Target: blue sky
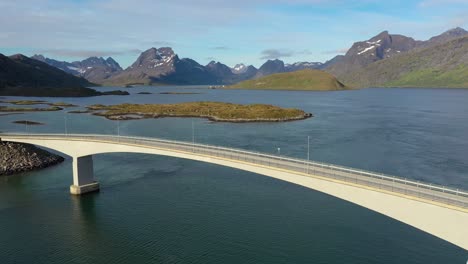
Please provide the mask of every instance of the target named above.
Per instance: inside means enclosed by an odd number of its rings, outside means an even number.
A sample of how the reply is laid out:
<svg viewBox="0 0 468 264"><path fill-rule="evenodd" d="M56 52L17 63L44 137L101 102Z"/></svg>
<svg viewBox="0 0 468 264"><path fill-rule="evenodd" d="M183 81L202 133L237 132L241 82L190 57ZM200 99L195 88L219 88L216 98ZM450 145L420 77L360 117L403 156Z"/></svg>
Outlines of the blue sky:
<svg viewBox="0 0 468 264"><path fill-rule="evenodd" d="M124 67L129 66L143 50L153 47L171 46L180 57L189 57L205 65L211 60L220 61L230 66L240 63L252 64L258 67L267 59L278 58L286 62L305 61L324 61L344 52L356 41L368 39L384 30L394 34L402 34L424 40L456 26L468 28L468 0L424 0L388 1L366 0L359 1L331 0L248 0L227 1L207 0L9 0L0 0L0 26L0 53L8 55L19 53L30 55L40 53L52 58L69 61L80 60L90 56L112 56Z"/></svg>

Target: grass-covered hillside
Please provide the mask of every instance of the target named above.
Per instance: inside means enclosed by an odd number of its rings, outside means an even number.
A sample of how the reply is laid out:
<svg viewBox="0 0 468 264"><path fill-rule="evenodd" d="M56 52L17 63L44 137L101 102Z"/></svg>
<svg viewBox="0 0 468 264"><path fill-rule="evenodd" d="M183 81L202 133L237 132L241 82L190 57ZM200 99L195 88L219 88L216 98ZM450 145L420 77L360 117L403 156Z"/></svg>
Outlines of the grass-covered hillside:
<svg viewBox="0 0 468 264"><path fill-rule="evenodd" d="M244 81L228 87L230 88L253 89L289 90L303 90L318 91L341 90L349 89L344 84L339 81L332 75L326 72L318 70L308 69L292 72L274 74L256 79Z"/></svg>
<svg viewBox="0 0 468 264"><path fill-rule="evenodd" d="M430 87L453 88L468 88L468 37L463 37L447 42L426 48L419 49L373 63L359 70L340 78L348 84L357 87Z"/></svg>

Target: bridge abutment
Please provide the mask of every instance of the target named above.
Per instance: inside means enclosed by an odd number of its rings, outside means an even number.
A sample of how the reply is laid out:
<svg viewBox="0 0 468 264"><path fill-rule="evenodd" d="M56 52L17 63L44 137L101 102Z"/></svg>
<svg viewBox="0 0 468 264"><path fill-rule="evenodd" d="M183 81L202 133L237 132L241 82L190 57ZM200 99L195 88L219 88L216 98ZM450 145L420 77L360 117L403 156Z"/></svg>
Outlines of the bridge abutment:
<svg viewBox="0 0 468 264"><path fill-rule="evenodd" d="M94 176L93 163L92 154L87 156L79 157L73 157L73 185L70 186L70 193L74 195L81 195L86 193L98 191L99 189L99 183L94 180Z"/></svg>

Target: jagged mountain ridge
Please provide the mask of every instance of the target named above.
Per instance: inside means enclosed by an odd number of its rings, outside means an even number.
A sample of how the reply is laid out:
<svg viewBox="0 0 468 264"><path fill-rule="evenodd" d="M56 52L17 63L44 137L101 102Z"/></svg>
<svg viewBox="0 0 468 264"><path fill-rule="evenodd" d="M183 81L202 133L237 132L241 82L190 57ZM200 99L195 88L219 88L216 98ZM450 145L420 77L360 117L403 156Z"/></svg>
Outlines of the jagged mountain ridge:
<svg viewBox="0 0 468 264"><path fill-rule="evenodd" d="M161 48L151 48L143 52L131 66L110 78L103 83L108 84L115 84L119 85L126 84L144 84L148 85L155 84L211 84L216 83L216 77L207 69L193 60L186 58L180 59L171 48L167 47Z"/></svg>
<svg viewBox="0 0 468 264"><path fill-rule="evenodd" d="M360 41L353 44L352 46L341 59L327 67L326 70L336 76L342 76L366 66L374 62L397 55L397 54L408 51L418 46L421 43L412 38L401 35L388 34L388 31L384 31L379 34L366 41Z"/></svg>
<svg viewBox="0 0 468 264"><path fill-rule="evenodd" d="M123 70L119 64L111 57L105 59L102 57L91 57L81 61L68 62L64 61L60 61L44 57L43 55L37 54L31 57L32 59L39 60L73 75L84 78L92 82L96 83L100 83L104 80L119 72Z"/></svg>
<svg viewBox="0 0 468 264"><path fill-rule="evenodd" d="M413 38L401 35L391 34L387 31L384 31L368 40L364 41L355 42L345 55L340 55L325 63L327 65L323 68L339 78L349 75L354 72L362 69L378 61L394 57L404 53L429 47L450 41L459 37L468 35L468 32L461 28L455 28L433 37L425 41L414 40Z"/></svg>
<svg viewBox="0 0 468 264"><path fill-rule="evenodd" d="M204 66L193 60L188 58L181 58L169 47L151 48L143 52L130 67L106 80L105 84L145 84L149 85L166 84L198 85L203 84L230 84L251 78L257 73L257 69L252 66L238 66L243 70L238 72L233 72L233 69L219 62L212 61L208 64Z"/></svg>

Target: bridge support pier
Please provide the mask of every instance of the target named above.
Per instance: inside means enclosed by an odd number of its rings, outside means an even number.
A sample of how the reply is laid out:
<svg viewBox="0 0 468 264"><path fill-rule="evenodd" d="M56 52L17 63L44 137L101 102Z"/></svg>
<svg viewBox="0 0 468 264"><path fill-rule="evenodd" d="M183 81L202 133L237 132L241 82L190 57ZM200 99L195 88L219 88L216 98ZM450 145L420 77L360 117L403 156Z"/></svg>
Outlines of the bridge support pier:
<svg viewBox="0 0 468 264"><path fill-rule="evenodd" d="M93 163L92 154L87 156L79 157L73 157L73 185L70 186L70 193L74 195L80 195L91 192L98 191L99 189L99 183L94 180Z"/></svg>

